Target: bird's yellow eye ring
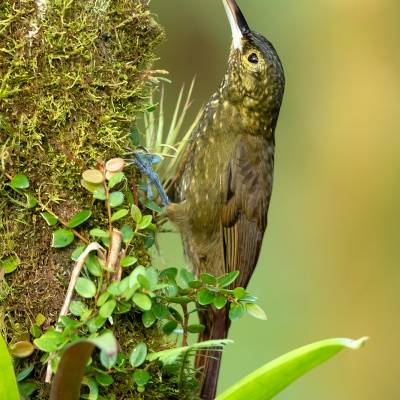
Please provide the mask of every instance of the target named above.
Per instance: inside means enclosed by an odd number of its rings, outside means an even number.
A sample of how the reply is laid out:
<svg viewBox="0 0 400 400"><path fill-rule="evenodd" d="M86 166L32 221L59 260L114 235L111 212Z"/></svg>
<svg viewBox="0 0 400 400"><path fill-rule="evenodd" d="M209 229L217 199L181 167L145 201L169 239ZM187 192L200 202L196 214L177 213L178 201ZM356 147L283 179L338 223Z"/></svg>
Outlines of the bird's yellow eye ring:
<svg viewBox="0 0 400 400"><path fill-rule="evenodd" d="M258 64L259 60L258 57L256 53L251 53L248 58L248 60L249 62L254 64Z"/></svg>

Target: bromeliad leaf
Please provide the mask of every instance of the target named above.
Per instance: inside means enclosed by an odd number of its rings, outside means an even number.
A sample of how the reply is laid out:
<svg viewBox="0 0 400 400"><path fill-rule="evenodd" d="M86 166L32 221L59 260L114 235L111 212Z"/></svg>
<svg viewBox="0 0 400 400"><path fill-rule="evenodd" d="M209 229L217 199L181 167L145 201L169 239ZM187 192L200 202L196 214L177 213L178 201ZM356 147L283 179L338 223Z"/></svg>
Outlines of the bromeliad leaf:
<svg viewBox="0 0 400 400"><path fill-rule="evenodd" d="M267 364L241 380L216 398L216 400L270 400L297 379L312 369L331 358L343 349L347 348L355 350L361 348L365 343L367 339L363 338L356 341L348 339L332 339L319 342L297 349Z"/></svg>
<svg viewBox="0 0 400 400"><path fill-rule="evenodd" d="M64 248L70 245L74 240L74 234L70 231L66 229L60 229L54 232L53 231L52 246L54 248Z"/></svg>
<svg viewBox="0 0 400 400"><path fill-rule="evenodd" d="M90 210L84 210L80 212L79 212L72 217L68 224L67 224L69 228L74 228L79 226L89 219L91 217L92 213Z"/></svg>
<svg viewBox="0 0 400 400"><path fill-rule="evenodd" d="M20 398L11 358L7 349L6 343L0 335L0 369L1 373L0 392L0 399L19 400Z"/></svg>

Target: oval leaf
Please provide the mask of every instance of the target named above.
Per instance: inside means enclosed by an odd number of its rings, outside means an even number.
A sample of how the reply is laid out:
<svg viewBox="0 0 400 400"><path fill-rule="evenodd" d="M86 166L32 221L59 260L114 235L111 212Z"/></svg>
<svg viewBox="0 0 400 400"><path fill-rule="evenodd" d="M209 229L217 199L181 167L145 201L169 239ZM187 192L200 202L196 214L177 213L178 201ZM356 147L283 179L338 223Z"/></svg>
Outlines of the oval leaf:
<svg viewBox="0 0 400 400"><path fill-rule="evenodd" d="M146 295L141 293L135 293L132 298L133 302L140 308L145 311L149 311L150 310L152 306L152 302L150 298Z"/></svg>
<svg viewBox="0 0 400 400"><path fill-rule="evenodd" d="M132 256L126 256L121 260L120 265L123 267L128 267L133 265L137 262L137 258L136 258Z"/></svg>
<svg viewBox="0 0 400 400"><path fill-rule="evenodd" d="M54 248L64 248L70 245L74 240L74 234L70 231L66 229L60 229L54 232L53 231L52 245L50 245Z"/></svg>
<svg viewBox="0 0 400 400"><path fill-rule="evenodd" d="M24 358L28 357L33 353L34 349L34 347L32 343L28 341L21 341L16 343L10 347L11 354L15 357L20 358Z"/></svg>
<svg viewBox="0 0 400 400"><path fill-rule="evenodd" d="M248 314L249 314L255 318L262 320L266 320L268 319L267 316L262 308L256 304L252 303L249 303L245 305Z"/></svg>
<svg viewBox="0 0 400 400"><path fill-rule="evenodd" d="M113 299L106 302L106 303L102 305L99 311L100 316L104 318L107 318L111 316L116 306L116 300Z"/></svg>
<svg viewBox="0 0 400 400"><path fill-rule="evenodd" d="M150 310L151 311L147 311L142 314L142 319L143 325L147 328L151 327L155 322L156 320L156 318L152 311Z"/></svg>
<svg viewBox="0 0 400 400"><path fill-rule="evenodd" d="M143 364L146 359L147 355L147 347L145 343L141 342L133 349L130 355L130 359L129 360L132 367L136 368Z"/></svg>
<svg viewBox="0 0 400 400"><path fill-rule="evenodd" d="M151 377L150 373L148 371L142 370L138 370L134 372L133 377L133 378L135 382L138 386L145 386L149 381Z"/></svg>
<svg viewBox="0 0 400 400"><path fill-rule="evenodd" d="M124 201L124 194L121 192L117 191L110 194L109 199L109 203L112 208L114 208L118 207L122 205Z"/></svg>
<svg viewBox="0 0 400 400"><path fill-rule="evenodd" d="M136 223L137 224L139 224L142 219L142 214L140 210L136 205L132 205L131 208L131 215L133 219Z"/></svg>
<svg viewBox="0 0 400 400"><path fill-rule="evenodd" d="M29 188L29 180L26 175L18 174L11 179L10 186L14 189L25 189Z"/></svg>
<svg viewBox="0 0 400 400"><path fill-rule="evenodd" d="M94 185L98 185L104 182L104 177L102 173L98 170L94 169L92 169L84 172L82 175L83 180L88 183Z"/></svg>
<svg viewBox="0 0 400 400"><path fill-rule="evenodd" d="M58 218L48 212L44 212L40 214L49 226L53 226L57 224L58 220Z"/></svg>
<svg viewBox="0 0 400 400"><path fill-rule="evenodd" d="M152 216L150 215L147 215L143 216L140 222L141 223L138 223L137 227L139 230L143 230L149 227L152 221Z"/></svg>
<svg viewBox="0 0 400 400"><path fill-rule="evenodd" d="M218 279L218 283L220 287L224 287L228 286L236 280L240 274L239 271L233 271L222 277Z"/></svg>
<svg viewBox="0 0 400 400"><path fill-rule="evenodd" d="M13 272L17 269L21 262L18 256L10 256L12 257L8 257L5 259L6 260L0 261L0 268L4 269L5 274L8 274Z"/></svg>
<svg viewBox="0 0 400 400"><path fill-rule="evenodd" d="M129 211L126 209L122 209L112 214L111 221L112 222L114 222L124 218L125 217L129 214Z"/></svg>
<svg viewBox="0 0 400 400"><path fill-rule="evenodd" d="M73 228L77 227L82 224L86 221L91 217L92 213L90 210L84 210L80 212L79 212L72 217L68 224L67 224L69 228Z"/></svg>
<svg viewBox="0 0 400 400"><path fill-rule="evenodd" d="M354 349L360 349L365 343L367 339L363 338L356 341L348 339L332 339L319 342L297 349L269 363L250 374L216 398L216 400L269 400L279 393L289 385L307 372L326 361L345 348Z"/></svg>
<svg viewBox="0 0 400 400"><path fill-rule="evenodd" d="M76 283L75 288L75 289L79 295L85 298L93 298L95 295L97 290L95 284L90 280L86 278L79 278Z"/></svg>

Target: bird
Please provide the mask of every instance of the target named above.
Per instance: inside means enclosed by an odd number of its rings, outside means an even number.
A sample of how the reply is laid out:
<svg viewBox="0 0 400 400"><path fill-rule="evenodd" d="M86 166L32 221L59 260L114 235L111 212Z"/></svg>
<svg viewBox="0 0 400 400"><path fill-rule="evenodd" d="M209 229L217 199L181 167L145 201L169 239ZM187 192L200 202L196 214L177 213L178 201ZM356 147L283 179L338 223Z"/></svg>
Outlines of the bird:
<svg viewBox="0 0 400 400"><path fill-rule="evenodd" d="M227 70L220 86L207 103L197 124L193 131L179 166L173 189L172 201L167 207L167 215L181 233L185 255L190 267L197 276L203 273L221 276L233 271L241 272L233 286L246 288L256 266L267 224L267 215L272 192L275 148L275 131L284 94L285 76L281 61L273 45L263 36L250 28L236 0L222 0L232 30L232 41ZM213 351L205 355L198 354L195 366L202 371L200 382L200 398L207 400L215 399L221 359L221 352ZM210 305L206 310L199 310L199 320L205 327L198 340L223 339L227 337L230 324L228 306L220 310Z"/></svg>

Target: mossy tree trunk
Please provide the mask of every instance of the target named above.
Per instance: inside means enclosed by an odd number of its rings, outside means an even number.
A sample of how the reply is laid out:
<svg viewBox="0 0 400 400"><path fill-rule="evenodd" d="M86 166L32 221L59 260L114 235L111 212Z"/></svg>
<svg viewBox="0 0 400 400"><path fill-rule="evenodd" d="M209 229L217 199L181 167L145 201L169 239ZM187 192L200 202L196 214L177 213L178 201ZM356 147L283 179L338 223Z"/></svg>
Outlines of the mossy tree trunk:
<svg viewBox="0 0 400 400"><path fill-rule="evenodd" d="M152 88L150 68L154 60L153 49L163 38L163 32L154 20L147 7L147 1L133 0L9 0L0 3L0 263L10 259L18 262L18 268L10 274L0 277L0 332L10 343L29 337L29 332L36 316L42 313L46 318L44 328L56 321L62 305L73 263L70 259L71 250L62 251L51 248L52 230L40 216L41 206L29 210L15 202L24 200L8 186L12 177L19 173L29 177L31 193L62 219L67 220L78 211L92 206L91 196L79 187L80 177L84 169L95 167L96 161L122 155L126 150L129 130Z"/></svg>

